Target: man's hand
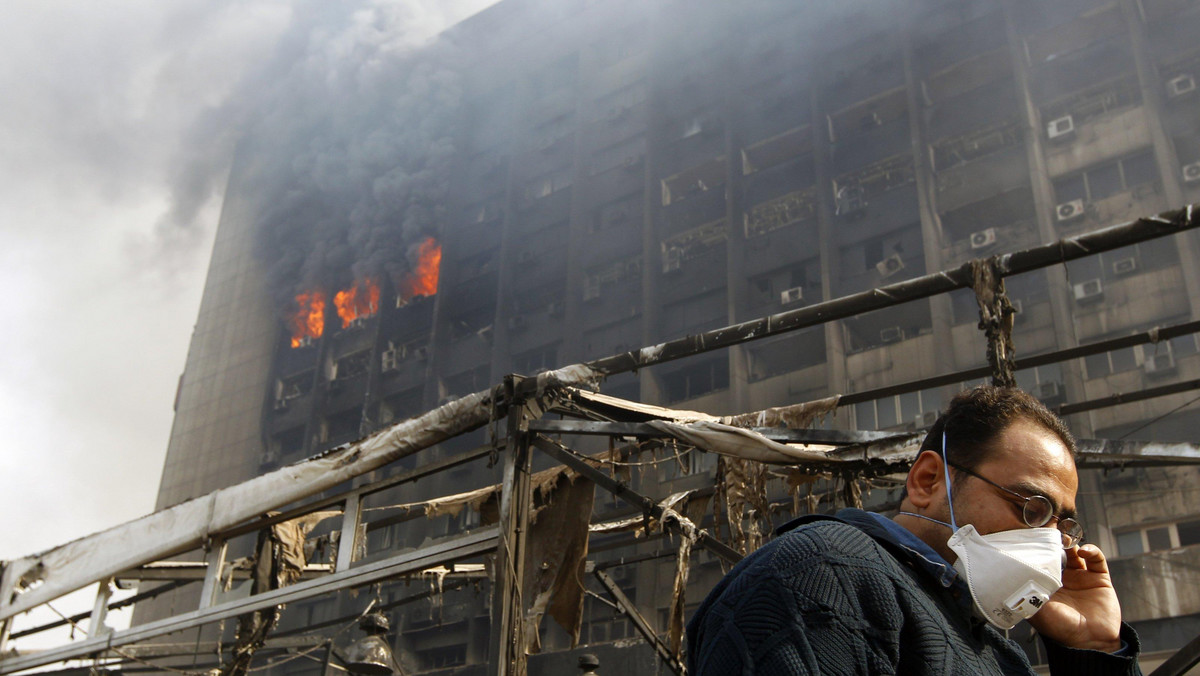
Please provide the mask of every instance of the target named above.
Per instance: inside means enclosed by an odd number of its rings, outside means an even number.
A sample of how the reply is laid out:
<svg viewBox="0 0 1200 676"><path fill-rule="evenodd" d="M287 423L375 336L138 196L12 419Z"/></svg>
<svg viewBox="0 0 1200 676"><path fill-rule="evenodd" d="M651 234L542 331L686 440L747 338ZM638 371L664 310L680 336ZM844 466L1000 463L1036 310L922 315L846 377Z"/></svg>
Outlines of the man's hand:
<svg viewBox="0 0 1200 676"><path fill-rule="evenodd" d="M1062 577L1064 586L1051 597L1045 607L1029 619L1030 624L1042 635L1069 647L1114 652L1120 648L1121 642L1119 637L1121 618L1119 603L1111 581L1105 557L1097 546L1089 544L1066 550L1067 560Z"/></svg>

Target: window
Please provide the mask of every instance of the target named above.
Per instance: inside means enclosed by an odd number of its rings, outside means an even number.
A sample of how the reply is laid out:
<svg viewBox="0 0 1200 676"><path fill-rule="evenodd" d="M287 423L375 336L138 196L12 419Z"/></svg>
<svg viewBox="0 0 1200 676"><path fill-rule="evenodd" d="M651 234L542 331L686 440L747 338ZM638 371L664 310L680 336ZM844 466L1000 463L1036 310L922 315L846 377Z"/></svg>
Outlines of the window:
<svg viewBox="0 0 1200 676"><path fill-rule="evenodd" d="M927 427L933 420L924 420L927 413L931 418L935 418L942 405L941 393L936 387L920 391L887 397L876 400L855 404L855 413L856 427L861 430L887 429L902 424L913 423L920 427Z"/></svg>
<svg viewBox="0 0 1200 676"><path fill-rule="evenodd" d="M370 365L370 350L363 350L338 359L334 364L332 372L332 379L337 380L345 380L357 377L367 373Z"/></svg>
<svg viewBox="0 0 1200 676"><path fill-rule="evenodd" d="M639 135L598 150L592 155L590 167L591 174L599 174L617 168L623 168L632 171L641 167L646 151L646 140L644 135Z"/></svg>
<svg viewBox="0 0 1200 676"><path fill-rule="evenodd" d="M1058 179L1054 181L1056 201L1060 204L1074 200L1097 201L1136 187L1158 180L1158 171L1152 152L1146 151L1122 159L1096 165L1076 174Z"/></svg>
<svg viewBox="0 0 1200 676"><path fill-rule="evenodd" d="M518 373L530 376L552 369L557 365L557 344L551 344L515 355L513 359L513 368Z"/></svg>
<svg viewBox="0 0 1200 676"><path fill-rule="evenodd" d="M570 186L572 182L570 167L543 174L526 184L525 194L528 199L535 200L543 198Z"/></svg>
<svg viewBox="0 0 1200 676"><path fill-rule="evenodd" d="M1088 378L1091 379L1136 369L1138 368L1136 353L1133 347L1130 347L1103 353L1090 355L1084 358Z"/></svg>
<svg viewBox="0 0 1200 676"><path fill-rule="evenodd" d="M614 228L626 227L641 222L642 212L640 199L642 193L632 193L600 207L596 212L591 225L591 232L597 232Z"/></svg>
<svg viewBox="0 0 1200 676"><path fill-rule="evenodd" d="M721 358L708 360L702 363L679 369L663 376L662 380L668 402L672 403L697 397L719 390L727 389L729 385L729 377L728 360L722 356Z"/></svg>
<svg viewBox="0 0 1200 676"><path fill-rule="evenodd" d="M1189 520L1172 523L1152 525L1140 528L1114 533L1119 556L1132 556L1151 552L1168 550L1200 544L1200 519L1194 518Z"/></svg>

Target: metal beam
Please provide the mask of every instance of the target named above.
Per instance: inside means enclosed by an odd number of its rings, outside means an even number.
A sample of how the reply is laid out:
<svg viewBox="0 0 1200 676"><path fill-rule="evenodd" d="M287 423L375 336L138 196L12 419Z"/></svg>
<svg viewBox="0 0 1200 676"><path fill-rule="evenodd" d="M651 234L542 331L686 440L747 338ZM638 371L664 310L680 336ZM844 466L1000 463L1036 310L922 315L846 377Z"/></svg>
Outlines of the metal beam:
<svg viewBox="0 0 1200 676"><path fill-rule="evenodd" d="M347 588L358 587L431 567L485 554L495 550L498 530L493 527L375 562L335 573L321 579L304 582L142 625L94 639L88 639L33 654L0 658L0 674L10 674L40 666L82 657L107 649L127 645L282 604L291 603Z"/></svg>
<svg viewBox="0 0 1200 676"><path fill-rule="evenodd" d="M602 570L597 569L592 572L614 601L620 611L628 617L636 629L653 649L661 661L678 676L684 676L686 670L682 664L674 657L669 648L656 633L642 614L612 579Z"/></svg>
<svg viewBox="0 0 1200 676"><path fill-rule="evenodd" d="M552 434L602 435L636 437L664 437L661 431L646 423L605 422L572 420L538 420L529 423L529 431L539 433ZM860 444L895 437L896 433L871 431L856 431L822 430L754 427L749 429L771 440L783 443L805 443L839 445Z"/></svg>
<svg viewBox="0 0 1200 676"><path fill-rule="evenodd" d="M506 453L499 507L499 524L490 636L488 673L492 676L526 676L525 624L524 619L525 601L523 597L526 544L532 504L531 459L527 433L523 432L524 407L520 405L509 406L505 441ZM509 393L513 391L514 379L510 378L505 381Z"/></svg>
<svg viewBox="0 0 1200 676"><path fill-rule="evenodd" d="M1015 366L1016 371L1050 364L1057 364L1068 360L1132 346L1147 344L1200 332L1200 320L1164 327L1158 327L1130 335L1018 359ZM982 366L893 385L841 395L836 405L840 407L875 400L885 397L953 384L988 376L992 373L990 366Z"/></svg>
<svg viewBox="0 0 1200 676"><path fill-rule="evenodd" d="M1191 668L1200 663L1200 635L1191 641L1160 665L1150 676L1184 676Z"/></svg>
<svg viewBox="0 0 1200 676"><path fill-rule="evenodd" d="M533 439L533 445L599 486L603 488L622 500L642 510L642 512L661 521L664 511L662 507L649 498L638 493L622 483L615 480L545 437L538 436ZM740 554L704 531L700 531L696 544L710 551L731 564L736 564L744 557ZM682 529L674 521L667 521L664 525L683 536Z"/></svg>
<svg viewBox="0 0 1200 676"><path fill-rule="evenodd" d="M970 288L973 280L973 260L956 268L934 273L797 309L733 325L585 363L587 367L606 375L626 372L781 334L964 288ZM1003 277L1024 273L1160 237L1175 234L1200 226L1200 209L1193 214L1193 206L1109 227L1025 250L994 257L998 274Z"/></svg>

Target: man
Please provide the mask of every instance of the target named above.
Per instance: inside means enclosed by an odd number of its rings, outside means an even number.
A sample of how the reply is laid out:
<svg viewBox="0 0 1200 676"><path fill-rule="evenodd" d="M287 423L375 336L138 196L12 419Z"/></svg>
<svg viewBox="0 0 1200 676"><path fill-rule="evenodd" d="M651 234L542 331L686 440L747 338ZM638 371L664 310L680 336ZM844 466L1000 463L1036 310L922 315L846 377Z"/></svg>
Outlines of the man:
<svg viewBox="0 0 1200 676"><path fill-rule="evenodd" d="M1083 530L1074 519L1077 482L1074 440L1061 421L1030 395L1012 388L981 387L958 395L928 433L907 478L900 513L894 519L847 508L833 517L805 516L781 528L781 535L742 561L707 597L688 624L688 672L694 676L775 674L1033 674L1025 653L1001 632L1026 617L1044 641L1052 674L1137 674L1138 637L1122 619L1103 553L1093 545L1078 545Z"/></svg>

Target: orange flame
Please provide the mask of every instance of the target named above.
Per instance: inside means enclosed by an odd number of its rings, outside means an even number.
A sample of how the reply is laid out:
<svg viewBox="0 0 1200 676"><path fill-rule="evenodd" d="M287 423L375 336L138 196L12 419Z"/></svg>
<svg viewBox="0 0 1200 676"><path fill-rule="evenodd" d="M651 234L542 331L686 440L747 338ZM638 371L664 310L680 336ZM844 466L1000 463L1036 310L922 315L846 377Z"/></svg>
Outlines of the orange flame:
<svg viewBox="0 0 1200 676"><path fill-rule="evenodd" d="M319 338L323 335L324 323L325 295L321 290L315 290L299 294L295 298L298 310L290 319L292 329L291 348L297 348L303 346L307 339L314 339Z"/></svg>
<svg viewBox="0 0 1200 676"><path fill-rule="evenodd" d="M399 285L399 294L401 302L406 302L418 296L430 296L437 293L440 266L442 251L440 244L432 237L427 237L418 247L418 261L413 271L402 280Z"/></svg>
<svg viewBox="0 0 1200 676"><path fill-rule="evenodd" d="M378 311L380 294L380 288L374 280L366 279L345 290L339 292L335 295L334 302L338 315L342 321L342 328L349 327L354 320L359 318L373 315Z"/></svg>

